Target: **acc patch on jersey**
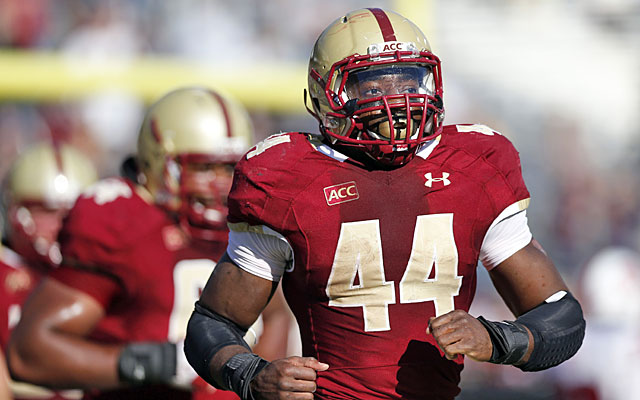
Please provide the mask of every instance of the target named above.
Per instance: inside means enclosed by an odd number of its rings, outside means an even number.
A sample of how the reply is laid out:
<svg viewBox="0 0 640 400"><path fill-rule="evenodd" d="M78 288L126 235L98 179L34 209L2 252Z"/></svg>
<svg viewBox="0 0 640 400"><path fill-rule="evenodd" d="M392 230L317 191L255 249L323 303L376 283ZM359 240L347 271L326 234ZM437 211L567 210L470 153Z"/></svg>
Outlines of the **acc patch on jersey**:
<svg viewBox="0 0 640 400"><path fill-rule="evenodd" d="M342 203L359 199L359 195L355 181L349 181L341 184L329 186L324 188L324 194L328 205L331 206Z"/></svg>

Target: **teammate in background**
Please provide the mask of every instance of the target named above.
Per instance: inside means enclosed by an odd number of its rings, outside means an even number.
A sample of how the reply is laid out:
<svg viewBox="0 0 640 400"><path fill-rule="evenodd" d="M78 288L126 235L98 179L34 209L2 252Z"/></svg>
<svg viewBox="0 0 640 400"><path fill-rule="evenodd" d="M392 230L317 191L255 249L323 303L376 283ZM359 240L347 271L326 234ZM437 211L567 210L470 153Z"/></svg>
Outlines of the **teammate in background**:
<svg viewBox="0 0 640 400"><path fill-rule="evenodd" d="M318 37L309 62L309 89L313 114L320 123L320 135L293 132L273 135L250 150L237 165L229 200L229 247L208 282L190 320L184 351L198 373L217 387L234 390L242 399L453 399L457 393L464 355L474 360L516 365L527 372L549 368L571 357L581 345L585 326L580 305L569 292L557 269L531 235L525 216L530 197L521 175L518 153L505 137L483 125L443 125L442 79L440 62L417 26L396 13L375 9L360 9L338 18ZM252 353L241 337L268 302L281 278L285 295L300 325L304 355L269 362ZM495 287L517 319L506 324L468 315L476 285L476 266L479 259L490 272Z"/></svg>
<svg viewBox="0 0 640 400"><path fill-rule="evenodd" d="M167 94L150 107L140 129L135 167L128 163L124 169L135 181L117 177L105 179L90 187L81 195L65 221L59 237L63 259L61 264L39 288L29 302L11 340L8 356L12 374L21 379L49 386L85 389L85 399L148 399L235 398L233 392L217 391L210 396L194 388L207 389L198 384L197 376L185 360L182 344L188 319L194 303L227 244L226 201L232 178L233 165L248 148L252 139L251 125L246 111L232 100L205 88L181 88ZM265 329L287 330L288 326L270 327L265 317Z"/></svg>
<svg viewBox="0 0 640 400"><path fill-rule="evenodd" d="M592 257L582 269L578 281L577 296L583 302L585 315L589 322L582 348L576 356L555 370L549 379L555 382L559 392L557 396L557 400L623 400L640 398L640 344L637 339L640 335L640 253L630 248L611 246L602 249Z"/></svg>
<svg viewBox="0 0 640 400"><path fill-rule="evenodd" d="M80 192L98 179L97 171L90 159L78 150L66 144L39 143L29 148L13 163L2 188L5 225L5 238L7 246L0 247L0 344L4 352L8 344L10 332L19 320L21 315L23 304L45 274L58 266L61 260L60 248L56 238L64 217L72 206ZM56 393L37 387L12 381L11 386L15 398L20 399L36 398L41 399L54 399L77 398L81 395L78 391L72 392Z"/></svg>

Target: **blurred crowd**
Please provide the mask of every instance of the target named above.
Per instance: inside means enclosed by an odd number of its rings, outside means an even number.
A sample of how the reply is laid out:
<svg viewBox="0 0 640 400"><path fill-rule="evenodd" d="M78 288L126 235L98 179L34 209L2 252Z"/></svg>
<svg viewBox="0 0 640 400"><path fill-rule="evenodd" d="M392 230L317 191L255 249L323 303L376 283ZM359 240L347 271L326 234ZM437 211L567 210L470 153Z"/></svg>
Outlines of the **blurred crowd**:
<svg viewBox="0 0 640 400"><path fill-rule="evenodd" d="M432 14L420 19L436 53L444 62L446 123L484 123L508 136L520 151L527 185L532 194L529 222L534 234L554 260L585 309L588 330L584 350L568 365L544 374L528 375L517 370L468 362L463 377L463 398L503 398L496 394L482 396L487 386L503 390L507 399L519 390L519 399L559 399L555 386L565 384L563 399L619 399L612 388L603 396L593 375L578 373L587 364L621 363L639 349L613 349L606 358L597 340L634 340L640 320L640 312L614 312L631 305L628 299L640 294L640 174L640 94L640 0L541 1L426 1ZM406 1L281 0L261 1L189 0L181 1L137 0L0 0L0 52L13 49L79 54L89 63L99 63L116 54L120 58L153 55L217 64L251 63L256 69L266 60L306 64L312 43L322 28L339 13L362 7L407 7ZM60 101L33 102L17 101L0 93L0 177L5 177L14 161L29 147L43 141L69 144L93 160L99 177L117 174L124 159L135 151L138 130L148 103L134 93L114 89L70 101L61 92ZM250 109L256 141L281 130L317 130L315 120L295 109L288 113L270 113ZM481 267L477 297L472 311L493 318L510 318ZM640 373L640 366L625 372L627 376ZM629 268L617 271L621 263Z"/></svg>

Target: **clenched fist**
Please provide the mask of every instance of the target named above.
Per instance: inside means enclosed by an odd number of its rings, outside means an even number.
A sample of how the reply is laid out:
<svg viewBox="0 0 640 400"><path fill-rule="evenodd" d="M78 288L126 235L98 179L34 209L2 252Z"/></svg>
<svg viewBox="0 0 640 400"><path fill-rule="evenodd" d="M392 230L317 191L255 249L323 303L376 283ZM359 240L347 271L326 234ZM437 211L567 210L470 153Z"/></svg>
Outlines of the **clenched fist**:
<svg viewBox="0 0 640 400"><path fill-rule="evenodd" d="M476 318L461 310L455 310L448 313L429 320L429 324L426 330L427 334L432 334L438 345L448 359L453 360L459 353L477 361L487 361L491 358L493 347L490 336L485 328Z"/></svg>
<svg viewBox="0 0 640 400"><path fill-rule="evenodd" d="M255 377L251 383L251 389L252 393L256 399L306 399L313 400L316 388L316 383L317 371L323 371L328 369L330 365L320 362L312 357L294 357L296 356L278 360L272 362L266 367Z"/></svg>

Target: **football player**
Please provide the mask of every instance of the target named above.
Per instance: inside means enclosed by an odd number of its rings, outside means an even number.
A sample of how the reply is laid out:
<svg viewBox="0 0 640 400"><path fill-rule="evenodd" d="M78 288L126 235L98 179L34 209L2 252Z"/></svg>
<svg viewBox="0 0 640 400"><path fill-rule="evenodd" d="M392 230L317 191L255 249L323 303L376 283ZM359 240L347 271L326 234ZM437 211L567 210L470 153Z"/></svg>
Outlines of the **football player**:
<svg viewBox="0 0 640 400"><path fill-rule="evenodd" d="M20 318L22 307L28 296L47 272L59 265L61 257L57 234L61 227L63 218L67 213L82 190L99 179L96 168L88 157L70 145L57 143L39 143L25 150L12 165L3 187L3 205L5 217L6 239L8 246L0 247L0 344L4 351L8 342L10 332ZM12 388L15 398L22 399L33 398L48 399L78 398L79 392L53 393L44 389L12 381Z"/></svg>
<svg viewBox="0 0 640 400"><path fill-rule="evenodd" d="M569 361L559 366L549 378L558 388L557 400L587 399L602 400L619 400L640 398L640 359L629 355L640 354L640 344L637 340L640 334L640 253L634 249L621 246L609 246L601 249L581 268L577 282L577 295L584 306L585 317L589 322L583 345L579 353Z"/></svg>
<svg viewBox="0 0 640 400"><path fill-rule="evenodd" d="M86 388L85 399L168 399L209 398L193 388L216 390L207 384L205 389L194 379L198 377L185 360L182 344L189 316L207 278L225 249L227 240L227 194L231 185L233 165L248 148L252 139L252 128L247 112L232 99L205 88L192 87L176 89L162 97L149 108L139 132L135 169L129 164L123 169L134 180L117 177L101 180L84 191L67 217L60 233L62 263L43 283L29 302L11 340L8 359L13 375L24 380L54 387ZM232 392L218 391L213 398L236 398ZM268 330L268 322L265 316L264 330ZM286 332L288 327L276 326Z"/></svg>
<svg viewBox="0 0 640 400"><path fill-rule="evenodd" d="M320 135L297 132L275 134L254 147L238 162L229 201L229 247L207 284L190 320L185 348L188 359L201 376L218 387L233 390L244 399L452 399L458 394L463 358L512 365L527 371L550 368L575 354L585 333L582 311L549 258L532 237L525 216L530 197L522 177L518 153L506 137L483 125L443 125L444 110L441 65L418 26L396 13L372 8L350 12L334 21L317 39L309 63L309 90L313 114L319 121ZM241 337L253 322L282 278L286 297L299 323L304 355L269 362L252 353ZM516 318L508 322L494 322L467 314L474 295L478 260L488 269L496 288Z"/></svg>

